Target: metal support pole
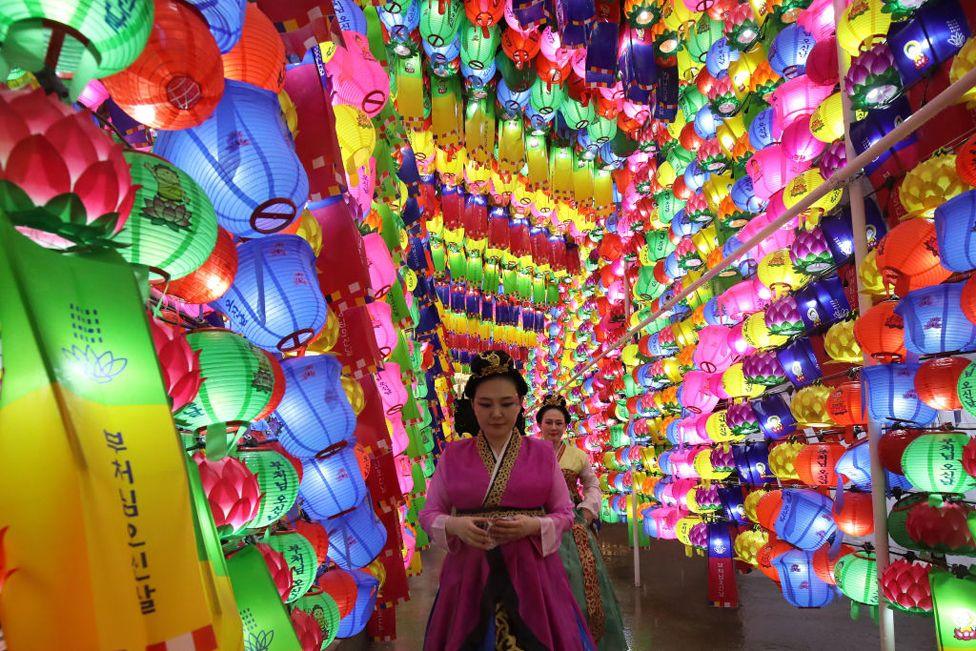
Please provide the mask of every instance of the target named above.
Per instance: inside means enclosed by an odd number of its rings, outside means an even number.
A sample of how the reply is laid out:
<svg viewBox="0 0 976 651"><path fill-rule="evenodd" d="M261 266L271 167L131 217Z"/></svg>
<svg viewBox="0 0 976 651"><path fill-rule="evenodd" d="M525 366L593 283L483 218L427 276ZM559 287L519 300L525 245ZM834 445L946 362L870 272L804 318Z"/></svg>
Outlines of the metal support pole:
<svg viewBox="0 0 976 651"><path fill-rule="evenodd" d="M886 477L879 453L881 430L877 422L869 418L867 424L869 446L875 550L877 567L878 594L883 594L882 578L889 563L889 540L887 524ZM848 186L852 228L855 248L855 276L857 284L859 313L863 315L872 307L872 300L865 290L858 270L868 254L863 185L861 179L854 179ZM878 620L880 649L886 651L895 651L895 638L893 613L882 596L879 602ZM849 95L841 90L843 111L845 147L848 160L853 160L856 154L851 138L850 130L853 119L853 111ZM842 85L848 69L845 53L838 40L837 45L839 78ZM841 16L846 7L846 0L833 0L835 17ZM874 361L866 353L863 357L863 365L867 366Z"/></svg>
<svg viewBox="0 0 976 651"><path fill-rule="evenodd" d="M635 473L631 469L631 508L630 519L632 531L634 581L634 587L641 587L641 578L639 546L637 484L634 478ZM632 312L632 302L631 295L632 289L629 274L630 266L626 258L623 263L624 267L624 284L625 292L624 305L625 325L629 324ZM628 426L632 421L632 415L628 420Z"/></svg>

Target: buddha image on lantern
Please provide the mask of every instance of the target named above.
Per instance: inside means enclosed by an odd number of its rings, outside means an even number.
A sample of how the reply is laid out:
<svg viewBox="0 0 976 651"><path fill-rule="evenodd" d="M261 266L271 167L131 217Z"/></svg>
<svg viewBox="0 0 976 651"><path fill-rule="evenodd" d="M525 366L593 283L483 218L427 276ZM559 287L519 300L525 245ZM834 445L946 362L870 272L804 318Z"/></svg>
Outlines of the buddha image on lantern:
<svg viewBox="0 0 976 651"><path fill-rule="evenodd" d="M971 641L976 640L976 612L968 609L958 609L953 614L951 619L954 625L953 636L955 639L963 641Z"/></svg>
<svg viewBox="0 0 976 651"><path fill-rule="evenodd" d="M176 170L164 164L158 164L153 166L145 166L155 178L157 185L156 194L145 200L143 213L153 224L165 226L176 232L189 229L190 225L191 212L186 207L187 197L181 184L179 176Z"/></svg>

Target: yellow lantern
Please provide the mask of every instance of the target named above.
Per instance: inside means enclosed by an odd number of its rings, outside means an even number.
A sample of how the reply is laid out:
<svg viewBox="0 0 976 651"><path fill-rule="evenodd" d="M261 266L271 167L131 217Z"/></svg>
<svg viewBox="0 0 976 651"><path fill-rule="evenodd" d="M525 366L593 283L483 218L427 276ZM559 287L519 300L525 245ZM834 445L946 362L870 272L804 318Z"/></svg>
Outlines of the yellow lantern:
<svg viewBox="0 0 976 651"><path fill-rule="evenodd" d="M873 296L890 296L893 290L886 285L880 272L877 267L876 250L871 250L865 257L862 264L858 270L858 275L865 292Z"/></svg>
<svg viewBox="0 0 976 651"><path fill-rule="evenodd" d="M950 82L954 83L957 81L976 66L976 38L969 38L961 49L955 56L951 65L949 76ZM968 90L958 102L976 102L976 86Z"/></svg>
<svg viewBox="0 0 976 651"><path fill-rule="evenodd" d="M891 23L891 14L884 11L883 0L854 0L846 8L837 22L837 39L843 50L853 57L879 43L884 42Z"/></svg>
<svg viewBox="0 0 976 651"><path fill-rule="evenodd" d="M621 358L626 367L632 368L640 364L641 362L638 356L639 350L638 346L635 344L629 344L622 349Z"/></svg>
<svg viewBox="0 0 976 651"><path fill-rule="evenodd" d="M763 489L758 489L748 493L745 498L743 504L743 509L744 513L749 520L758 524L758 518L756 512L757 507L762 498L770 491Z"/></svg>
<svg viewBox="0 0 976 651"><path fill-rule="evenodd" d="M686 81L690 82L694 80L702 69L703 64L692 57L686 48L682 48L676 53L677 65L680 78ZM680 2L675 4L681 4Z"/></svg>
<svg viewBox="0 0 976 651"><path fill-rule="evenodd" d="M765 311L760 311L749 316L745 321L742 330L743 336L748 344L754 348L761 350L778 347L784 344L789 340L787 336L771 333L765 322Z"/></svg>
<svg viewBox="0 0 976 651"><path fill-rule="evenodd" d="M672 326L672 331L678 344L681 348L692 346L698 342L698 334L689 320L684 320L677 323Z"/></svg>
<svg viewBox="0 0 976 651"><path fill-rule="evenodd" d="M736 558L753 566L758 566L758 551L767 544L769 536L765 531L759 530L750 530L741 533L736 536L733 545L733 549Z"/></svg>
<svg viewBox="0 0 976 651"><path fill-rule="evenodd" d="M801 288L809 282L810 276L800 272L795 269L787 249L781 249L770 253L763 258L758 265L757 274L759 280L771 290L775 296L781 296L790 291Z"/></svg>
<svg viewBox="0 0 976 651"><path fill-rule="evenodd" d="M807 195L823 184L824 180L819 169L814 167L793 178L787 185L784 191L783 198L784 204L787 208L791 208L798 203ZM843 196L843 188L838 187L827 193L812 205L807 212L818 217L831 211L839 205Z"/></svg>
<svg viewBox="0 0 976 651"><path fill-rule="evenodd" d="M325 324L322 330L314 340L307 345L306 354L325 354L332 350L338 340L339 334L339 327L338 318L335 310L329 310L327 316Z"/></svg>
<svg viewBox="0 0 976 651"><path fill-rule="evenodd" d="M711 461L712 448L706 448L697 454L694 459L693 466L703 480L709 480L720 481L730 476L732 472L732 468L719 470L714 467ZM726 444L725 448L729 448Z"/></svg>
<svg viewBox="0 0 976 651"><path fill-rule="evenodd" d="M862 361L862 351L854 336L854 321L842 321L831 326L825 335L823 341L825 351L832 360L847 363L858 363Z"/></svg>
<svg viewBox="0 0 976 651"><path fill-rule="evenodd" d="M657 169L656 177L659 184L664 187L668 187L673 184L677 177L676 173L672 165L669 161L664 161Z"/></svg>
<svg viewBox="0 0 976 651"><path fill-rule="evenodd" d="M931 158L917 165L905 175L899 189L899 199L913 217L933 218L935 209L943 203L969 189L969 186L959 179L956 169L956 153L946 153Z"/></svg>
<svg viewBox="0 0 976 651"><path fill-rule="evenodd" d="M726 422L725 418L726 414L726 410L720 410L709 415L706 421L706 432L712 441L718 443L731 441L743 438L734 434Z"/></svg>
<svg viewBox="0 0 976 651"><path fill-rule="evenodd" d="M361 413L365 405L365 396L362 388L358 381L350 376L343 373L340 378L342 386L347 397L354 412L357 416Z"/></svg>
<svg viewBox="0 0 976 651"><path fill-rule="evenodd" d="M741 113L724 120L716 131L716 138L723 153L730 157L735 157L734 152L736 144L743 135L747 135L748 132ZM722 196L719 200L721 203Z"/></svg>
<svg viewBox="0 0 976 651"><path fill-rule="evenodd" d="M832 391L830 387L819 385L812 385L801 389L794 394L790 404L790 411L801 427L831 427L836 424L826 408L826 402Z"/></svg>
<svg viewBox="0 0 976 651"><path fill-rule="evenodd" d="M662 18L665 26L669 29L677 32L683 36L694 22L695 22L700 14L688 8L686 4L681 0L673 0L670 2L666 2L662 12Z"/></svg>
<svg viewBox="0 0 976 651"><path fill-rule="evenodd" d="M725 197L730 195L734 180L730 174L713 174L703 185L702 191L708 205L712 210L717 212L722 201Z"/></svg>
<svg viewBox="0 0 976 651"><path fill-rule="evenodd" d="M680 382L682 375L680 364L677 359L673 357L662 359L662 366L667 377L671 383L676 383Z"/></svg>
<svg viewBox="0 0 976 651"><path fill-rule="evenodd" d="M370 119L364 111L349 105L338 104L333 107L335 116L336 132L344 165L348 173L368 164L373 152L376 141L376 132Z"/></svg>
<svg viewBox="0 0 976 651"><path fill-rule="evenodd" d="M301 237L308 242L317 257L322 248L322 232L321 227L318 222L308 209L304 209L301 215L299 225L295 234Z"/></svg>
<svg viewBox="0 0 976 651"><path fill-rule="evenodd" d="M690 535L693 528L704 521L699 516L685 516L678 521L675 528L676 538L685 545L692 546Z"/></svg>
<svg viewBox="0 0 976 651"><path fill-rule="evenodd" d="M722 384L725 391L731 398L755 398L761 396L765 389L763 386L746 381L742 369L742 362L737 362L729 367L722 375Z"/></svg>
<svg viewBox="0 0 976 651"><path fill-rule="evenodd" d="M757 43L750 51L744 53L730 65L728 72L736 96L742 99L750 91L752 76L767 59L766 52L761 43Z"/></svg>
<svg viewBox="0 0 976 651"><path fill-rule="evenodd" d="M769 468L778 479L783 480L791 480L800 479L795 467L795 461L801 450L806 447L806 443L796 442L785 442L777 445L772 448L769 453Z"/></svg>

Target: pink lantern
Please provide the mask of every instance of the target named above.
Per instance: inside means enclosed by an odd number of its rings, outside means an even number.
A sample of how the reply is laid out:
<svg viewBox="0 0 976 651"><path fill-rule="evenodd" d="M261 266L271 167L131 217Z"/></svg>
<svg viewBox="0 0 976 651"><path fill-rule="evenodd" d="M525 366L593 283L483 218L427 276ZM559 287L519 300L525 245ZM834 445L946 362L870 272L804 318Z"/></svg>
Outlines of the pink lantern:
<svg viewBox="0 0 976 651"><path fill-rule="evenodd" d="M407 392L402 381L399 363L387 362L382 369L374 375L386 415L397 414L401 411L407 400Z"/></svg>
<svg viewBox="0 0 976 651"><path fill-rule="evenodd" d="M673 451L670 458L672 470L672 474L677 478L692 479L696 479L700 478L700 474L694 466L694 462L697 454L707 447L703 445L697 445Z"/></svg>
<svg viewBox="0 0 976 651"><path fill-rule="evenodd" d="M731 397L727 392L724 384L722 380L722 372L717 372L710 375L710 386L709 390L713 395L717 396L719 400L726 400ZM700 420L699 425L701 429L702 436L709 438L705 428L705 423L709 414L704 414L705 417Z"/></svg>
<svg viewBox="0 0 976 651"><path fill-rule="evenodd" d="M384 359L388 358L397 344L398 340L395 328L392 322L392 308L388 303L381 301L374 301L366 306L372 324L374 335L378 349Z"/></svg>
<svg viewBox="0 0 976 651"><path fill-rule="evenodd" d="M325 66L332 80L334 92L340 103L349 104L359 108L370 117L375 117L385 106L390 92L389 77L370 51L367 37L357 32L347 31L343 33L345 47L337 47L333 57Z"/></svg>
<svg viewBox="0 0 976 651"><path fill-rule="evenodd" d="M734 285L721 294L717 300L718 308L734 323L738 323L751 314L763 309L770 303L772 296L770 290L753 278L741 282Z"/></svg>
<svg viewBox="0 0 976 651"><path fill-rule="evenodd" d="M354 171L346 170L346 177L348 185L348 192L353 201L353 207L357 220L361 220L370 213L376 184L376 158L371 158L368 164L359 168Z"/></svg>
<svg viewBox="0 0 976 651"><path fill-rule="evenodd" d="M755 350L746 340L743 333L744 323L739 323L730 329L728 342L730 347L734 352L737 358L741 358L749 354Z"/></svg>
<svg viewBox="0 0 976 651"><path fill-rule="evenodd" d="M397 280L396 269L390 253L380 233L371 233L362 238L367 261L373 298L381 298L386 295Z"/></svg>
<svg viewBox="0 0 976 651"><path fill-rule="evenodd" d="M800 13L796 20L797 24L810 34L819 42L833 37L836 29L834 6L833 0L814 0L807 8Z"/></svg>
<svg viewBox="0 0 976 651"><path fill-rule="evenodd" d="M661 493L661 502L667 506L677 506L683 509L687 509L687 498L689 493L697 487L698 483L696 479L676 479L665 486Z"/></svg>
<svg viewBox="0 0 976 651"><path fill-rule="evenodd" d="M718 397L710 393L710 375L702 371L689 371L684 375L681 387L681 396L680 401L683 407L696 414L711 413L718 401Z"/></svg>
<svg viewBox="0 0 976 651"><path fill-rule="evenodd" d="M749 160L746 165L747 172L752 180L755 196L763 200L768 200L773 194L782 189L793 179L808 168L809 164L796 163L790 160L781 144L773 144L757 152Z"/></svg>
<svg viewBox="0 0 976 651"><path fill-rule="evenodd" d="M806 64L806 73L810 80L818 85L833 86L838 83L839 75L837 56L837 47L836 38L831 36L817 42L809 54Z"/></svg>
<svg viewBox="0 0 976 651"><path fill-rule="evenodd" d="M391 450L394 455L399 455L403 453L409 445L409 437L404 424L401 413L388 413L387 418L392 427L391 440Z"/></svg>
<svg viewBox="0 0 976 651"><path fill-rule="evenodd" d="M812 114L817 107L833 93L833 86L824 86L815 84L808 76L802 75L785 82L773 92L770 102L774 112L774 121L780 125L784 130L798 118Z"/></svg>
<svg viewBox="0 0 976 651"><path fill-rule="evenodd" d="M679 444L698 445L710 443L710 439L706 436L702 436L699 430L699 421L703 419L707 419L708 414L702 415L692 416L679 420L676 425Z"/></svg>
<svg viewBox="0 0 976 651"><path fill-rule="evenodd" d="M673 506L670 507L666 506L653 509L648 512L648 516L652 519L652 525L649 529L652 537L662 540L674 540L677 538L676 529L677 524L688 512Z"/></svg>
<svg viewBox="0 0 976 651"><path fill-rule="evenodd" d="M721 325L709 325L700 330L698 344L693 353L693 360L696 366L707 373L720 373L725 370L733 363L734 352L728 344L729 328Z"/></svg>
<svg viewBox="0 0 976 651"><path fill-rule="evenodd" d="M796 163L810 163L822 153L827 144L814 137L809 128L809 115L795 121L784 130L781 144L789 159Z"/></svg>
<svg viewBox="0 0 976 651"><path fill-rule="evenodd" d="M92 111L96 111L110 96L109 92L105 88L103 84L97 79L92 79L85 87L79 96L77 101Z"/></svg>
<svg viewBox="0 0 976 651"><path fill-rule="evenodd" d="M540 52L546 59L560 67L563 67L570 63L573 54L573 50L562 47L561 40L559 32L554 30L550 27L546 27L542 32L540 43Z"/></svg>

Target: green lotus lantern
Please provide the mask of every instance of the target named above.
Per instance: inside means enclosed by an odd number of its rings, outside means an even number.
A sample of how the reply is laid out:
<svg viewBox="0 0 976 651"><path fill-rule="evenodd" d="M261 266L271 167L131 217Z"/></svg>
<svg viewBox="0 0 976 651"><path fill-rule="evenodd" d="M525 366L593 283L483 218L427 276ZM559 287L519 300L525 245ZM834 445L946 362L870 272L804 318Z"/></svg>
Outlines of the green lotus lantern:
<svg viewBox="0 0 976 651"><path fill-rule="evenodd" d="M0 53L8 65L37 73L47 66L55 68L58 73L71 77L68 88L75 98L92 78L102 78L121 71L135 61L145 46L153 24L154 8L152 0L129 0L123 3L104 0L0 0Z"/></svg>
<svg viewBox="0 0 976 651"><path fill-rule="evenodd" d="M857 604L863 604L875 607L879 604L879 598L877 574L877 565L874 554L859 551L842 557L837 562L834 568L834 575L836 579L836 584L843 594L852 600L852 613L857 613Z"/></svg>
<svg viewBox="0 0 976 651"><path fill-rule="evenodd" d="M303 596L311 587L317 574L318 564L315 549L310 541L299 533L293 532L271 535L266 542L272 549L282 554L292 573L292 587L285 601L291 603Z"/></svg>
<svg viewBox="0 0 976 651"><path fill-rule="evenodd" d="M126 245L118 250L129 263L148 267L153 273L166 279L178 279L194 271L207 260L216 242L217 223L213 207L208 197L192 178L166 160L152 154L126 150L124 157L129 166L133 185L137 187L132 211L123 228L113 239L117 243Z"/></svg>
<svg viewBox="0 0 976 651"><path fill-rule="evenodd" d="M441 47L452 41L457 34L464 15L462 3L458 0L423 0L420 4L421 12L419 30L422 38L430 45L434 47Z"/></svg>
<svg viewBox="0 0 976 651"><path fill-rule="evenodd" d="M341 617L339 609L335 601L327 592L318 591L314 594L308 594L295 602L292 607L308 612L316 620L323 632L322 648L324 649L331 644L335 639Z"/></svg>
<svg viewBox="0 0 976 651"><path fill-rule="evenodd" d="M685 39L685 47L692 59L703 64L707 53L715 42L722 38L724 25L721 21L713 20L706 14L702 14L692 27Z"/></svg>
<svg viewBox="0 0 976 651"><path fill-rule="evenodd" d="M299 490L300 479L297 469L285 456L274 450L246 450L239 453L239 458L257 478L261 493L260 501L257 515L247 526L252 529L263 528L277 521L287 513L295 503Z"/></svg>
<svg viewBox="0 0 976 651"><path fill-rule="evenodd" d="M566 97L566 93L561 84L551 84L542 80L541 78L536 78L531 87L530 102L531 106L539 113L544 116L548 116L560 108Z"/></svg>
<svg viewBox="0 0 976 651"><path fill-rule="evenodd" d="M976 488L976 479L968 474L963 467L963 451L970 439L968 435L961 433L934 433L921 436L910 443L905 449L902 456L902 464L905 476L919 490L937 493L965 493Z"/></svg>
<svg viewBox="0 0 976 651"><path fill-rule="evenodd" d="M474 70L482 70L488 67L494 58L500 44L499 29L497 24L487 28L487 33L480 27L464 20L461 30L461 50L460 54L462 62Z"/></svg>

